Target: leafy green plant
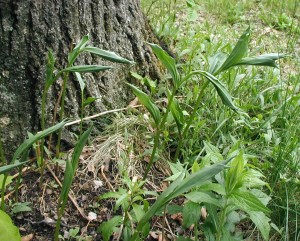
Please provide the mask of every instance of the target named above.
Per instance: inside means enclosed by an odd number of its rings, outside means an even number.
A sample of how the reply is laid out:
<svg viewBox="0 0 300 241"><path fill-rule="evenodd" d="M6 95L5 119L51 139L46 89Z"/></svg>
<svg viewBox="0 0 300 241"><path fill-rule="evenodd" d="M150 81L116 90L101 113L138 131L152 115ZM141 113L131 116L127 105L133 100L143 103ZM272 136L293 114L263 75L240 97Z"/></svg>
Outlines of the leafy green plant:
<svg viewBox="0 0 300 241"><path fill-rule="evenodd" d="M132 235L133 231L132 227L134 227L136 223L140 221L141 219L149 209L149 202L145 198L146 195L156 195L156 193L146 191L142 189L144 182L139 180L135 176L131 181L129 178L125 177L123 181L127 188L121 188L116 192L108 192L101 196L101 199L113 198L116 199L116 204L114 208L115 211L121 208L123 216L115 216L111 219L106 222L104 222L99 226L99 230L103 237L104 241L108 241L114 231L118 226L119 232L119 236L123 235L122 236L122 240L129 240ZM150 226L146 225L143 229L144 234L148 234L150 230Z"/></svg>
<svg viewBox="0 0 300 241"><path fill-rule="evenodd" d="M238 150L239 142L232 147L229 154L233 158L230 164L230 168L209 179L204 182L199 182L199 185L188 192L184 194L186 201L183 208L177 210L182 213L183 218L182 227L187 229L193 225L194 233L194 240L198 240L198 234L203 233L207 240L243 240L243 237L237 232L236 227L239 223L249 220L254 223L261 233L264 240L269 240L269 234L271 227L269 215L270 211L266 206L271 198L259 189L268 185L262 179L264 178L260 171L247 162L256 157L244 154L242 150ZM189 171L183 172L188 176L212 164L209 163L219 163L223 158L217 148L206 142L205 150L206 154L201 161L195 161ZM176 163L177 168L171 168L174 175L166 180L172 179L181 173L180 163ZM167 210L172 210L172 206ZM172 211L172 215L177 212ZM170 163L171 166L175 165Z"/></svg>
<svg viewBox="0 0 300 241"><path fill-rule="evenodd" d="M235 231L234 226L243 219L248 218L253 222L260 231L264 239L264 240L269 240L270 224L270 219L265 215L270 213L270 211L266 206L270 198L270 197L258 189L257 189L267 184L260 179L263 177L259 171L252 168L247 163L248 156L239 151L233 160L229 169L224 172L223 178L219 179L217 185L212 185L213 189L209 189L209 185L204 187L205 192L201 192L201 187L196 191L185 196L190 200L197 203L208 205L208 212L210 215L204 222L203 227L208 238L215 235L216 240L221 240L225 237L231 237ZM245 213L246 216L241 215L241 211ZM217 191L218 195L213 194ZM233 215L237 218L232 219Z"/></svg>
<svg viewBox="0 0 300 241"><path fill-rule="evenodd" d="M185 177L185 172L181 173L175 181L163 192L159 196L152 206L149 207L149 203L140 195L146 192L141 189L143 182L139 183L136 187L136 196L131 196L131 191L126 191L125 189L121 189L117 192L106 193L102 198L116 198L116 208L122 206L123 213L126 209L127 213L122 216L114 216L112 219L100 225L99 230L102 234L104 240L108 240L116 227L120 226L123 221L124 226L121 231L123 234L123 240L128 240L132 241L139 240L143 240L148 234L150 230L149 221L156 215L160 215L163 208L173 199L182 195L205 182L213 177L223 170L231 159L206 167L189 176ZM133 225L124 224L125 220L135 221L136 227ZM129 184L132 191L135 185ZM131 210L132 214L127 212Z"/></svg>
<svg viewBox="0 0 300 241"><path fill-rule="evenodd" d="M140 101L150 113L155 123L156 132L154 138L154 145L152 151L152 153L143 178L145 180L151 167L153 164L155 159L160 137L165 130L165 123L170 112L172 113L177 125L179 136L179 140L174 159L178 160L181 149L191 125L193 123L199 107L205 90L209 83L213 85L224 105L237 112L242 112L235 105L232 98L224 84L216 77L217 74L232 67L240 65L255 65L276 67L275 61L285 56L281 54L267 54L256 57L244 57L247 53L250 33L250 28L248 28L242 35L229 55L219 53L210 59L210 68L209 72L198 70L192 71L183 77L179 73L174 59L170 56L162 49L157 45L153 44L149 44L155 54L172 76L171 90L167 86L167 93L168 103L166 109L161 118L160 110L154 103L147 94L130 84L128 84ZM183 112L179 105L178 101L174 100L174 96L178 92L180 87L190 80L196 75L206 78L207 82L203 83L192 112L189 116L188 120L184 123Z"/></svg>
<svg viewBox="0 0 300 241"><path fill-rule="evenodd" d="M28 162L28 156L30 148L32 148L33 144L44 138L49 135L57 131L62 128L66 123L66 121L62 121L54 126L48 128L34 135L32 135L21 144L17 149L14 154L12 159L11 164L6 165L0 167L0 175L4 173L4 177L2 181L1 196L1 207L3 211L4 209L4 198L6 182L8 175L8 171L9 171L15 168L19 168L19 174L17 183L15 187L16 192L16 194L19 187L21 175L21 170L19 167L23 165Z"/></svg>
<svg viewBox="0 0 300 241"><path fill-rule="evenodd" d="M66 68L60 70L56 70L55 65L56 60L54 54L50 49L48 52L48 57L46 71L46 80L44 89L42 97L41 116L41 127L43 131L45 129L46 107L47 94L50 88L60 77L63 79L63 83L61 91L60 108L60 121L62 121L65 117L64 111L67 82L69 78L69 73L74 73L80 85L81 93L81 112L80 116L82 120L83 118L84 107L90 104L97 99L93 97L84 98L85 83L82 78L80 74L88 72L98 72L108 70L114 68L110 66L92 65L74 65L75 61L81 53L90 53L97 56L110 61L123 64L133 64L134 62L126 59L110 51L103 50L99 48L87 45L90 39L89 35L85 35L68 55L68 62ZM45 167L44 158L44 140L41 140L40 144L39 157L39 161L41 164L41 172L42 176ZM61 134L60 130L58 134L58 139L56 147L56 157L58 158L60 152ZM82 134L82 123L81 121L80 130ZM53 116L54 120L55 120L56 116ZM41 180L42 183L42 177Z"/></svg>
<svg viewBox="0 0 300 241"><path fill-rule="evenodd" d="M150 44L153 51L171 75L171 82L166 88L168 102L163 113L147 94L136 87L132 85L128 84L141 103L144 105L151 115L154 121L155 132L154 137L154 144L149 162L142 180L146 180L149 170L157 158L158 147L160 142L160 139L166 131L165 126L169 113L173 116L175 122L178 130L177 135L178 141L174 159L175 161L179 160L183 145L188 135L188 132L193 125L197 116L201 101L208 85L212 84L224 104L238 114L246 115L234 103L232 97L226 87L217 77L220 73L228 70L236 66L245 65L264 66L277 67L275 61L285 56L281 54L266 54L254 57L247 57L250 28L248 28L242 35L233 49L230 54L219 52L209 59L210 66L209 71L197 70L191 71L184 76L181 76L174 59L158 46L154 44ZM244 212L246 217L250 218L260 230L265 240L268 239L270 229L269 218L265 215L270 212L266 207L267 203L257 198L250 190L248 184L249 176L259 183L260 174L251 169L247 172L246 161L243 155L237 153L231 167L228 172L225 172L222 180L219 184L211 183L211 190L207 186L205 192L198 191L186 194L186 198L190 200L184 210L185 214L184 225L194 224L196 234L198 230L199 215L194 216L188 211L193 207L197 207L204 203L209 204L210 219L215 219L219 226L215 225L212 229L208 228L213 224L207 224L208 226L203 226L208 239L214 238L219 241L224 237L228 238L232 236L232 227L242 219L235 219L230 224L231 216L235 216L240 211ZM181 107L179 101L175 98L175 94L189 81L193 80L193 76L199 76L205 80L196 96L196 100L191 114L184 118L184 111ZM134 237L138 238L136 233L141 232L143 219L138 225ZM218 191L222 190L217 199L214 195L216 185ZM201 170L206 163L202 163L203 166L195 169ZM201 185L199 182L197 190L201 190ZM260 194L265 197L266 195L262 193ZM154 216L153 212L150 216ZM224 227L224 229L217 228Z"/></svg>
<svg viewBox="0 0 300 241"><path fill-rule="evenodd" d="M11 212L14 214L22 212L28 212L32 211L32 210L30 206L31 203L29 202L22 202L24 203L16 202L18 203L14 203L12 204L12 208Z"/></svg>
<svg viewBox="0 0 300 241"><path fill-rule="evenodd" d="M79 139L75 147L72 155L72 159L66 161L66 167L63 184L62 187L60 197L58 203L58 216L55 229L54 240L58 241L62 215L63 215L64 211L68 198L68 194L70 190L71 186L72 183L76 173L81 152L85 145L92 130L91 126L90 128L83 133Z"/></svg>
<svg viewBox="0 0 300 241"><path fill-rule="evenodd" d="M68 230L67 234L66 236L68 237L65 237L61 235L59 235L59 239L62 240L66 241L69 240L86 241L91 241L93 240L91 236L82 236L79 234L80 228L78 227L74 228L72 228Z"/></svg>

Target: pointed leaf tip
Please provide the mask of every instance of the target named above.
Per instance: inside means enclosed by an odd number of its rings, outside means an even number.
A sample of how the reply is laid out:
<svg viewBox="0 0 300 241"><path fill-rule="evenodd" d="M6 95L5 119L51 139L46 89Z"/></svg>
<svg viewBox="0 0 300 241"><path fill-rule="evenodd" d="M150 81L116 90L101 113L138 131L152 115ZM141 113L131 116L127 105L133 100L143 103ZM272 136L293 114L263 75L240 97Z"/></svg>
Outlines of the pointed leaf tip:
<svg viewBox="0 0 300 241"><path fill-rule="evenodd" d="M177 88L180 84L180 79L174 58L173 58L165 51L159 46L156 44L148 43L147 41L147 44L149 44L152 50L161 62L170 73L172 77L174 86Z"/></svg>
<svg viewBox="0 0 300 241"><path fill-rule="evenodd" d="M214 73L219 73L235 65L246 55L248 50L248 46L250 35L250 28L249 26L245 32L244 32L240 38L232 51L228 57L218 69L219 70L214 70Z"/></svg>
<svg viewBox="0 0 300 241"><path fill-rule="evenodd" d="M103 58L104 59L108 60L112 62L115 62L125 64L135 64L135 62L124 58L115 53L111 51L104 50L96 47L88 46L84 48L83 47L82 51L86 51L99 56Z"/></svg>

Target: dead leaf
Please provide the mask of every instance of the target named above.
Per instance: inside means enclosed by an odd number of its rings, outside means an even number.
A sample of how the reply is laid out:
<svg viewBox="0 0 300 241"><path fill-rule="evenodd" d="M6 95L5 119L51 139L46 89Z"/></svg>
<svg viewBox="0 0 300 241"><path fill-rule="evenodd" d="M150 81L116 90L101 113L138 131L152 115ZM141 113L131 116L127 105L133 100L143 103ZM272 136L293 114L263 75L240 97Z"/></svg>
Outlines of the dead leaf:
<svg viewBox="0 0 300 241"><path fill-rule="evenodd" d="M100 180L93 180L94 188L96 190L101 187L103 186L103 182Z"/></svg>
<svg viewBox="0 0 300 241"><path fill-rule="evenodd" d="M151 234L150 235L152 238L157 240L159 238L159 234L157 232L153 231L149 233Z"/></svg>
<svg viewBox="0 0 300 241"><path fill-rule="evenodd" d="M172 219L179 222L181 225L183 222L183 217L181 213L176 213L178 214L173 214L171 215L171 219Z"/></svg>
<svg viewBox="0 0 300 241"><path fill-rule="evenodd" d="M205 221L208 215L206 208L202 207L201 210L201 220L204 221Z"/></svg>
<svg viewBox="0 0 300 241"><path fill-rule="evenodd" d="M160 241L168 241L169 239L168 240L165 236L164 238L162 232L158 231L152 231L151 233L150 231L150 236L154 239Z"/></svg>
<svg viewBox="0 0 300 241"><path fill-rule="evenodd" d="M30 235L23 236L21 239L21 241L31 241L33 239L34 235L32 234L28 234Z"/></svg>
<svg viewBox="0 0 300 241"><path fill-rule="evenodd" d="M149 156L145 156L143 160L147 163L151 162L150 161L150 157Z"/></svg>
<svg viewBox="0 0 300 241"><path fill-rule="evenodd" d="M163 181L160 185L162 191L166 190L168 188L169 184L169 182Z"/></svg>
<svg viewBox="0 0 300 241"><path fill-rule="evenodd" d="M133 107L137 105L138 103L138 98L136 97L129 103L128 107Z"/></svg>

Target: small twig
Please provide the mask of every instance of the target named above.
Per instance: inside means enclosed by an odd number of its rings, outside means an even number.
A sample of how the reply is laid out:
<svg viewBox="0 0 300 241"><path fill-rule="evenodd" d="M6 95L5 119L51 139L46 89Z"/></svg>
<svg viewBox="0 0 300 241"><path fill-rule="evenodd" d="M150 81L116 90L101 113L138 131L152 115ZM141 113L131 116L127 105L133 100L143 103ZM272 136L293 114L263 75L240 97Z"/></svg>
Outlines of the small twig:
<svg viewBox="0 0 300 241"><path fill-rule="evenodd" d="M31 223L32 224L44 224L48 225L52 227L55 226L56 222L54 220L45 218L46 219L44 219L40 221L33 221L29 219L24 219L27 221ZM78 226L76 225L69 225L62 223L61 222L61 226L69 228L73 228Z"/></svg>
<svg viewBox="0 0 300 241"><path fill-rule="evenodd" d="M73 196L69 193L68 196L69 198L72 202L83 218L89 221L91 220L85 215L85 214L82 209L81 209L77 203L77 202ZM50 167L51 166L47 165L47 168L50 172L56 181L59 185L61 188L62 186L62 185L60 181L57 177L53 171Z"/></svg>
<svg viewBox="0 0 300 241"><path fill-rule="evenodd" d="M119 112L127 110L134 108L139 108L144 106L142 105L129 105L129 106L122 108L105 111L91 116L89 116L82 119L83 120L79 119L68 123L64 126L68 126L80 123L82 120L84 121L93 119L107 114ZM161 99L163 100L155 101L155 103L159 103L166 102L167 104L167 99ZM182 96L178 96L178 98L182 98Z"/></svg>
<svg viewBox="0 0 300 241"><path fill-rule="evenodd" d="M98 117L101 116L111 113L119 112L127 110L133 108L138 108L144 106L142 105L133 105L135 106L130 106L122 108L105 111L91 116L90 116L83 118L83 121L90 120ZM65 126L68 126L82 122L81 121L81 119L80 119L73 121L66 124Z"/></svg>
<svg viewBox="0 0 300 241"><path fill-rule="evenodd" d="M161 225L163 224L158 223L152 226L160 228L162 229L162 228L171 235L173 235L173 237L177 237L172 233L174 232L169 232L171 231L166 228Z"/></svg>
<svg viewBox="0 0 300 241"><path fill-rule="evenodd" d="M28 170L29 169L31 168L28 167L24 167L21 172L22 174ZM12 176L12 180L13 179L19 176L20 173L19 172L17 173L16 174Z"/></svg>
<svg viewBox="0 0 300 241"><path fill-rule="evenodd" d="M166 224L169 229L170 234L174 237L175 237L177 236L173 233L167 218L166 216L165 219Z"/></svg>
<svg viewBox="0 0 300 241"><path fill-rule="evenodd" d="M166 211L167 205L165 205L164 210L163 218L163 222L162 235L163 239L165 239L165 231L164 233L165 225L167 220L166 219Z"/></svg>
<svg viewBox="0 0 300 241"><path fill-rule="evenodd" d="M11 192L4 196L4 200L8 199L8 197L12 195L13 193L14 195L15 190L12 190ZM18 189L20 189L24 186L26 185L23 184L21 185L20 185ZM1 204L1 199L0 202Z"/></svg>
<svg viewBox="0 0 300 241"><path fill-rule="evenodd" d="M124 212L122 220L122 223L119 230L118 236L116 240L117 241L119 241L121 237L124 226L125 214L125 212Z"/></svg>
<svg viewBox="0 0 300 241"><path fill-rule="evenodd" d="M4 196L4 200L5 200L15 192L15 190L12 191L6 195ZM30 167L24 167L21 172L23 173L27 171L29 168ZM19 172L17 173L16 174L12 176L12 180L13 179L19 176L20 173ZM20 185L18 189L20 189L25 185L23 184L21 185Z"/></svg>
<svg viewBox="0 0 300 241"><path fill-rule="evenodd" d="M45 184L46 185L42 185L44 186L43 189L42 195L40 199L40 207L43 207L44 210L44 204L43 206L44 202L43 202L46 189L47 185L47 180ZM41 212L44 213L44 212L45 211Z"/></svg>
<svg viewBox="0 0 300 241"><path fill-rule="evenodd" d="M91 221L92 220L89 220L86 226L82 229L81 236L83 236L86 231L87 233L87 229Z"/></svg>
<svg viewBox="0 0 300 241"><path fill-rule="evenodd" d="M103 164L101 167L101 174L102 176L105 180L110 189L114 192L115 192L115 189L114 188L109 181L104 173L104 169L105 167Z"/></svg>

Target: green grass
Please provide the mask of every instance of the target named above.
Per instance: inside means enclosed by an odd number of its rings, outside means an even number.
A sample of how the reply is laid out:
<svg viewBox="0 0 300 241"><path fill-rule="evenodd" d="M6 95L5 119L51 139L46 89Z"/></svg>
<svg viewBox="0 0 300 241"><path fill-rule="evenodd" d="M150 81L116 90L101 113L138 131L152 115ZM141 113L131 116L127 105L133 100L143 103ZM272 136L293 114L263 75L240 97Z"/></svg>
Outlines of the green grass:
<svg viewBox="0 0 300 241"><path fill-rule="evenodd" d="M286 53L288 57L279 61L279 69L263 67L236 67L220 76L239 107L243 109L249 116L237 115L222 106L212 86L208 88L202 102L202 108L198 111L195 124L190 130L183 154L186 160L191 160L198 155L203 155L203 142L208 141L218 147L224 155L233 142L240 142L246 153L257 156L252 164L262 170L271 189L270 193L272 200L269 206L272 211L271 219L282 231L281 236L273 230L272 240L298 240L299 236L299 202L300 195L299 188L300 149L299 138L300 130L299 103L300 97L299 93L300 67L299 63L300 45L299 16L300 10L299 1L294 0L282 1L269 0L261 1L215 1L211 0L201 1L173 1L142 1L143 8L147 9L148 17L158 35L168 43L177 56L181 71L187 73L194 69L208 70L209 57L220 51L229 52L244 29L250 24L252 30L250 48L251 56L267 52L275 52ZM193 98L199 89L197 78L181 89L181 105L189 111L194 105Z"/></svg>

